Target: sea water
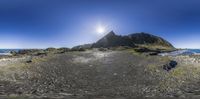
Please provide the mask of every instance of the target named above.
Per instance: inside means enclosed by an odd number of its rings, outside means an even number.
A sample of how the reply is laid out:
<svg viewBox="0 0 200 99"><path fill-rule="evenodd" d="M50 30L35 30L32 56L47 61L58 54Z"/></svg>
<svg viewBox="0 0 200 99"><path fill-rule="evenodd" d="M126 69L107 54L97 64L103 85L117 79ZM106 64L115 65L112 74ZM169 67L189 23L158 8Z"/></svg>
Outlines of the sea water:
<svg viewBox="0 0 200 99"><path fill-rule="evenodd" d="M183 55L200 55L200 49L182 49L184 50L179 50L167 53L163 53L159 54L162 56L171 55L169 56Z"/></svg>
<svg viewBox="0 0 200 99"><path fill-rule="evenodd" d="M11 55L10 51L11 52L12 51L16 51L17 52L21 49L0 49L0 55Z"/></svg>

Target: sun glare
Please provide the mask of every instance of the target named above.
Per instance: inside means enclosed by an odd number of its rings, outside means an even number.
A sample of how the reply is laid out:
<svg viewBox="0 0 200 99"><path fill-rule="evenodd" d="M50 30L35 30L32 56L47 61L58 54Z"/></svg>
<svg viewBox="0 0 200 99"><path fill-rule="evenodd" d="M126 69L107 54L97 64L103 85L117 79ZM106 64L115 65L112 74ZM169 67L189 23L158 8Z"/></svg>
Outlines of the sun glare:
<svg viewBox="0 0 200 99"><path fill-rule="evenodd" d="M105 28L101 26L97 27L97 30L96 30L98 34L103 34L105 32Z"/></svg>

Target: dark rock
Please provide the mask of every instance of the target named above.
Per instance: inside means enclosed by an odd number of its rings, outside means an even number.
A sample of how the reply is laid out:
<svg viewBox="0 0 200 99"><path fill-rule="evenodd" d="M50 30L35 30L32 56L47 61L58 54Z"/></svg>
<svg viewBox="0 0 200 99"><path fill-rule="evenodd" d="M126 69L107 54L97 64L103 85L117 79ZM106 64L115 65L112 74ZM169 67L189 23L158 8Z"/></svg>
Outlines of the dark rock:
<svg viewBox="0 0 200 99"><path fill-rule="evenodd" d="M34 57L30 56L26 59L26 63L31 63L32 62L32 58Z"/></svg>
<svg viewBox="0 0 200 99"><path fill-rule="evenodd" d="M106 48L113 47L122 46L137 47L139 45L149 45L160 46L162 47L174 49L174 47L167 41L160 37L156 36L146 33L136 33L124 36L117 35L112 31L110 32L102 38L92 45L92 48L98 48L102 47Z"/></svg>
<svg viewBox="0 0 200 99"><path fill-rule="evenodd" d="M26 54L27 54L31 52L30 50L19 50L17 54L23 54L21 55Z"/></svg>
<svg viewBox="0 0 200 99"><path fill-rule="evenodd" d="M160 53L156 52L150 52L149 55L153 56L154 55L158 55Z"/></svg>
<svg viewBox="0 0 200 99"><path fill-rule="evenodd" d="M178 63L175 61L171 60L170 62L164 65L163 64L163 69L168 71L171 70L171 69L176 67Z"/></svg>
<svg viewBox="0 0 200 99"><path fill-rule="evenodd" d="M34 94L37 93L37 90L34 90L30 93Z"/></svg>
<svg viewBox="0 0 200 99"><path fill-rule="evenodd" d="M17 54L17 53L18 52L14 51L9 52L14 56L18 55Z"/></svg>
<svg viewBox="0 0 200 99"><path fill-rule="evenodd" d="M31 63L33 61L31 60L27 60L26 63Z"/></svg>
<svg viewBox="0 0 200 99"><path fill-rule="evenodd" d="M97 50L102 51L107 51L109 49L104 48L100 48Z"/></svg>

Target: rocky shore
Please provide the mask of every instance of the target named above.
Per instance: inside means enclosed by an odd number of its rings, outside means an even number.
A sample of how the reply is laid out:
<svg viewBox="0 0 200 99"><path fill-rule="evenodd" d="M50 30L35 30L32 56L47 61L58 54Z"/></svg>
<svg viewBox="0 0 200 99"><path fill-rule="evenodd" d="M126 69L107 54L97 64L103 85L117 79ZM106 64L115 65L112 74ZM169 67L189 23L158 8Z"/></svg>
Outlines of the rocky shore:
<svg viewBox="0 0 200 99"><path fill-rule="evenodd" d="M178 61L179 63L188 64L194 64L198 66L200 66L200 55L180 55L176 56L171 56L172 59Z"/></svg>
<svg viewBox="0 0 200 99"><path fill-rule="evenodd" d="M65 98L80 99L96 98L103 99L121 98L125 99L130 98L143 98L147 97L158 98L165 98L169 97L180 98L198 98L200 94L198 90L200 89L199 84L200 76L199 69L199 56L171 56L147 55L144 53L140 53L136 51L131 49L123 50L108 50L97 49L82 51L67 51L63 53L56 53L55 49L49 49L49 52L46 54L31 54L17 55L10 57L0 59L0 98L12 98L14 97L22 99L33 98L46 98L61 99ZM173 60L178 63L174 67L169 70L165 70L163 67L167 64L172 65L170 62Z"/></svg>

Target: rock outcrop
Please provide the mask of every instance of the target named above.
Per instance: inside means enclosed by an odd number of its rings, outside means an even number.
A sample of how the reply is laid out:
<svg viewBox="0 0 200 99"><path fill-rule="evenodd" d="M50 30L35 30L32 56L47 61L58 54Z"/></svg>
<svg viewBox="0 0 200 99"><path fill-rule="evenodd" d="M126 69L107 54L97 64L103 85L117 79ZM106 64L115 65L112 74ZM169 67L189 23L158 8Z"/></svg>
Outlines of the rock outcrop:
<svg viewBox="0 0 200 99"><path fill-rule="evenodd" d="M172 70L170 69L175 68L178 63L175 61L171 60L170 62L164 65L163 64L163 69L167 71Z"/></svg>

